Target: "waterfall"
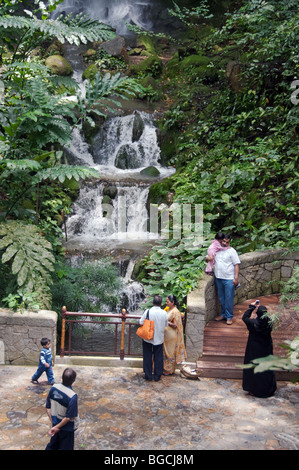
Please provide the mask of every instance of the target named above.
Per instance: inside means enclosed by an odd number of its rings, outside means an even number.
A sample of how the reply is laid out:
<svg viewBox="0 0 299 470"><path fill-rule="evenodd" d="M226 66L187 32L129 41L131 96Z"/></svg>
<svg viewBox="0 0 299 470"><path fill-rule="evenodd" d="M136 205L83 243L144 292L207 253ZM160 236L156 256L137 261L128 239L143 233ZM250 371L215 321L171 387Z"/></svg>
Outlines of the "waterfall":
<svg viewBox="0 0 299 470"><path fill-rule="evenodd" d="M122 274L125 286L120 294L120 307L125 305L129 312L136 311L144 297L143 286L132 279L136 260L143 257L159 237L158 233L152 233L148 230L149 222L148 198L150 185L174 173L174 168L164 168L160 162L160 150L157 131L151 115L143 111L136 111L131 114L109 117L88 143L79 128L74 128L71 144L65 151L68 163L96 168L99 172L99 179L81 183L78 197L66 222L66 234L65 247L69 257L73 256L77 263L84 261L112 257L114 263L124 266L126 271ZM75 46L67 46L65 55L75 70L74 77L83 94L85 90L82 78L83 63L82 58ZM81 3L74 0L66 0L60 7L70 7L73 12L74 2L78 7ZM116 10L116 2L109 0L109 14ZM108 9L108 1L95 2L99 8L97 14L105 4ZM95 3L91 1L84 3L84 8L95 8ZM122 8L133 3L140 6L143 2L121 2ZM121 5L117 2L118 11ZM154 178L152 170L156 172ZM148 5L150 1L143 4Z"/></svg>
<svg viewBox="0 0 299 470"><path fill-rule="evenodd" d="M132 168L140 168L152 165L157 165L160 155L160 149L158 143L156 130L149 115L143 112L137 112L131 115L120 117L110 118L96 137L94 144L94 153L96 163L116 167L121 169Z"/></svg>
<svg viewBox="0 0 299 470"><path fill-rule="evenodd" d="M147 231L148 212L146 206L149 188L145 187L117 184L115 187L117 191L116 196L111 204L103 202L103 195L105 186L101 181L94 185L87 184L82 187L77 201L73 207L73 213L67 220L68 245L75 244L85 247L88 250L93 249L103 249L110 250L112 245L114 248L119 240L119 247L122 242L138 240L147 240L151 235Z"/></svg>
<svg viewBox="0 0 299 470"><path fill-rule="evenodd" d="M172 174L175 170L171 168L163 168L159 162L160 152L156 129L149 114L142 112L134 112L133 114L109 118L93 139L92 144L88 144L78 129L73 130L71 147L66 151L69 163L93 167L99 169L100 179L81 183L79 195L66 222L67 239L65 245L68 254L79 256L79 260L111 256L118 252L127 269L123 275L124 286L120 295L120 305L125 306L129 312L136 311L144 298L143 286L132 279L133 272L136 260L148 251L159 235L148 230L149 222L148 197L150 185ZM155 178L145 176L141 171L149 167L154 167L160 174Z"/></svg>

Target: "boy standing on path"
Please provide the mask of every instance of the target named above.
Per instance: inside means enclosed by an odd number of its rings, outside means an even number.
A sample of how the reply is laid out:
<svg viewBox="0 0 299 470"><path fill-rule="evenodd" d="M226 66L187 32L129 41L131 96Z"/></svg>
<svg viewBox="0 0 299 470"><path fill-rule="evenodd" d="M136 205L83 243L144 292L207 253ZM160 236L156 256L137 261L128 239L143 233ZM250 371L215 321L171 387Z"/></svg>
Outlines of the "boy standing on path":
<svg viewBox="0 0 299 470"><path fill-rule="evenodd" d="M78 403L77 394L73 391L72 386L76 378L76 372L70 368L66 368L62 374L62 384L56 384L51 388L46 401L46 407L47 413L51 422L52 426L49 432L51 439L45 450L74 450L74 432L78 426L77 424L78 418Z"/></svg>
<svg viewBox="0 0 299 470"><path fill-rule="evenodd" d="M32 378L31 382L38 385L38 379L45 371L47 376L49 385L53 385L55 381L54 379L52 362L51 341L47 338L42 338L41 343L42 347L43 347L40 353L38 368Z"/></svg>

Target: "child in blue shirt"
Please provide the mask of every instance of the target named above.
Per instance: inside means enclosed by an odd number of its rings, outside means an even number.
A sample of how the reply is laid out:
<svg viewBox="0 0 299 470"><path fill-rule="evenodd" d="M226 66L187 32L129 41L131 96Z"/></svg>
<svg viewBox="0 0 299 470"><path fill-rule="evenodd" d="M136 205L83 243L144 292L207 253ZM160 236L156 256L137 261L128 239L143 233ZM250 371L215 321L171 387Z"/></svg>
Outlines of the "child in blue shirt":
<svg viewBox="0 0 299 470"><path fill-rule="evenodd" d="M43 374L41 373L46 372L48 380L48 384L53 385L55 381L54 379L52 362L51 341L47 338L42 338L41 341L42 349L40 353L38 368L32 378L31 382L38 385L38 378Z"/></svg>

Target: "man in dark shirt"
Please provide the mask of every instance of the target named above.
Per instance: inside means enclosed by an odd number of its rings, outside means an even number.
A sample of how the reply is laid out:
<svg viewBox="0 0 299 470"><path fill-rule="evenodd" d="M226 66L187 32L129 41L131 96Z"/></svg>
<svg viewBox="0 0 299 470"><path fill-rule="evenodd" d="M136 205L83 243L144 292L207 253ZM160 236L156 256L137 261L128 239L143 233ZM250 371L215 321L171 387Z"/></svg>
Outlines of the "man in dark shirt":
<svg viewBox="0 0 299 470"><path fill-rule="evenodd" d="M51 439L45 450L73 450L74 446L74 432L77 427L78 411L78 407L77 394L72 389L72 385L76 378L76 373L72 368L68 368L63 371L62 384L55 384L50 390L47 398L46 405L47 413L51 422L52 426L49 432Z"/></svg>

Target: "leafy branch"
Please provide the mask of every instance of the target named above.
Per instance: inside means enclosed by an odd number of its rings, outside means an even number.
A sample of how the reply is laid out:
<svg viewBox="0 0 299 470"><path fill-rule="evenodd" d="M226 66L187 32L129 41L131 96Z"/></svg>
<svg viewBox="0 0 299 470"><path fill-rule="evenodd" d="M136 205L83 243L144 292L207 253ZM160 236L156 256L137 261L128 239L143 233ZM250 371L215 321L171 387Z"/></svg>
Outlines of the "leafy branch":
<svg viewBox="0 0 299 470"><path fill-rule="evenodd" d="M56 38L62 43L67 43L79 45L82 43L86 44L93 41L101 41L113 38L115 34L111 27L102 23L95 19L91 19L81 13L75 16L69 15L64 18L62 14L56 19L38 19L31 13L30 17L5 15L0 17L0 34L3 38L5 35L11 44L16 44L16 34L18 37L18 46L15 52L12 60L14 60L17 53L22 56L27 55L30 50L46 39L52 38Z"/></svg>
<svg viewBox="0 0 299 470"><path fill-rule="evenodd" d="M51 308L51 294L49 286L52 282L51 274L54 270L54 266L55 258L52 252L52 246L41 234L38 227L19 221L10 221L0 224L0 251L5 250L2 255L1 262L10 264L12 274L16 277L16 281L19 288L23 288L26 293L38 293L38 304L44 308Z"/></svg>

